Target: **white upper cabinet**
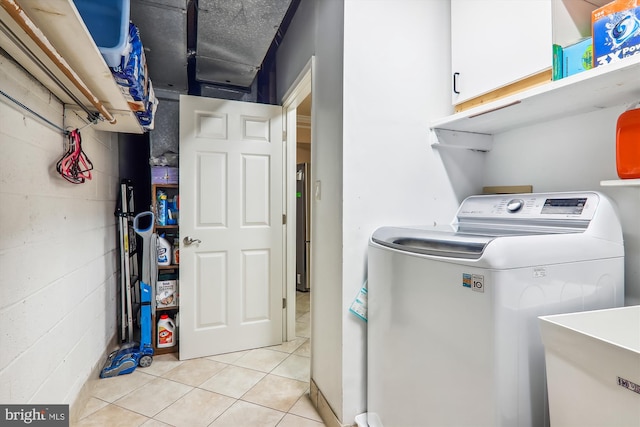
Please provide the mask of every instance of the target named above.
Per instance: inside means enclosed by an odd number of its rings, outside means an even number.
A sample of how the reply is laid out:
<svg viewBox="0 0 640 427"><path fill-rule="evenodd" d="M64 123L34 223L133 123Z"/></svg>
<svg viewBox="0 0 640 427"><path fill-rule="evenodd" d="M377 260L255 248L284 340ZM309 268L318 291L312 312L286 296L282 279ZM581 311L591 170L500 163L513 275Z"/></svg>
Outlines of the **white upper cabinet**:
<svg viewBox="0 0 640 427"><path fill-rule="evenodd" d="M452 103L456 105L510 84L550 69L552 65L552 0L451 0L452 85Z"/></svg>

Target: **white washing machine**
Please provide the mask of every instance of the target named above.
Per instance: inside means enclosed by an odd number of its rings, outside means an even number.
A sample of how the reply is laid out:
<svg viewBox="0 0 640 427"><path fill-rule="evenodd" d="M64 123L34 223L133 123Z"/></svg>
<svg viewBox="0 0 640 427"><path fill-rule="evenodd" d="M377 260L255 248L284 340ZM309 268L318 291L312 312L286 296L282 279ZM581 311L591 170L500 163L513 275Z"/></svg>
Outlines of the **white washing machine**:
<svg viewBox="0 0 640 427"><path fill-rule="evenodd" d="M622 306L624 297L623 273L624 257L622 231L615 208L609 199L595 191L566 193L472 196L463 201L452 224L444 229L435 227L382 227L373 233L369 245L368 276L368 424L372 427L405 427L454 426L487 427L544 426L549 424L544 357L537 316Z"/></svg>

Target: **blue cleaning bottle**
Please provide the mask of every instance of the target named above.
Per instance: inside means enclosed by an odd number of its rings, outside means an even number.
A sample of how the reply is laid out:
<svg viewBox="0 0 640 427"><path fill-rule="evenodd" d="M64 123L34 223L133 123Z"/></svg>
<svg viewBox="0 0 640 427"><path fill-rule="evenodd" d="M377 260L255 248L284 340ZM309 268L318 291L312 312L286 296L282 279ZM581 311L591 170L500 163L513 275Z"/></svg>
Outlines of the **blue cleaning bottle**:
<svg viewBox="0 0 640 427"><path fill-rule="evenodd" d="M157 190L157 211L156 213L157 225L162 226L167 225L167 194L161 190Z"/></svg>

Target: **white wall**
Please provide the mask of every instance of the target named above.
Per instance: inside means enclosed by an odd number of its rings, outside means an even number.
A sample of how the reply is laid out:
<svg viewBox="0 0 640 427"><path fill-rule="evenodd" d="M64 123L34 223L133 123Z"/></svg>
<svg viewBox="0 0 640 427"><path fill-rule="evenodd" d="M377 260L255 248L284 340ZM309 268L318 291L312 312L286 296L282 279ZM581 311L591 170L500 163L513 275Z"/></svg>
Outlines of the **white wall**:
<svg viewBox="0 0 640 427"><path fill-rule="evenodd" d="M408 0L394 1L347 0L324 2L302 2L278 52L278 92L284 93L313 53L316 57L316 68L313 77L312 145L313 181L321 180L322 196L313 206L312 265L312 377L338 417L345 424L353 422L356 415L366 410L366 329L364 324L349 313L348 308L366 278L367 241L372 231L380 225L449 222L458 203L438 156L428 145L428 122L451 112L450 95L449 2Z"/></svg>
<svg viewBox="0 0 640 427"><path fill-rule="evenodd" d="M342 340L342 295L341 291L342 257L342 74L343 1L302 1L278 51L277 57L278 93L280 98L286 92L312 56L316 57L312 80L312 181L321 181L321 200L312 200L312 224L311 247L312 259L311 330L312 340L311 375L336 415L342 420L343 397Z"/></svg>
<svg viewBox="0 0 640 427"><path fill-rule="evenodd" d="M449 3L441 1L389 1L346 0L345 5L343 151L343 273L342 278L343 356L344 422L366 410L366 325L347 311L366 277L368 238L375 229L383 225L429 224L450 221L457 204L443 167L429 144L428 122L450 113L450 93Z"/></svg>
<svg viewBox="0 0 640 427"><path fill-rule="evenodd" d="M103 363L102 356L116 329L117 250L114 213L118 178L118 163L117 134L95 132L90 128L82 129L83 149L94 164L93 179L86 184L76 185L67 182L55 173L55 164L63 153L63 135L12 104L4 96L0 96L0 195L3 207L0 211L0 393L0 403L73 403L95 365ZM11 60L0 55L0 89L17 99L59 126L63 125L63 105ZM63 126L82 126L75 114L67 113Z"/></svg>
<svg viewBox="0 0 640 427"><path fill-rule="evenodd" d="M640 210L640 190L636 187L623 188L601 187L599 181L617 179L615 152L615 131L617 118L626 107L621 106L548 122L495 135L493 148L486 156L486 165L483 185L509 185L532 184L534 192L555 191L588 190L599 191L611 197L617 204L622 222L625 245L625 305L640 305L640 262L640 222L637 217Z"/></svg>

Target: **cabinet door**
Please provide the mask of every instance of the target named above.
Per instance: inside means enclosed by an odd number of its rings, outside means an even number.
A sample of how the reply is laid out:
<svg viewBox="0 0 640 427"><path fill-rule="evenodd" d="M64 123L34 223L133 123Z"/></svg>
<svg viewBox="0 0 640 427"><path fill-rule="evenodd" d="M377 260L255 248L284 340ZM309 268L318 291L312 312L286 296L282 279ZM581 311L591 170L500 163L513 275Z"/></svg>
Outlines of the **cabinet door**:
<svg viewBox="0 0 640 427"><path fill-rule="evenodd" d="M552 66L552 9L551 0L451 0L451 23L452 67L454 88L458 93L453 93L452 98L453 104L457 104L543 71Z"/></svg>

